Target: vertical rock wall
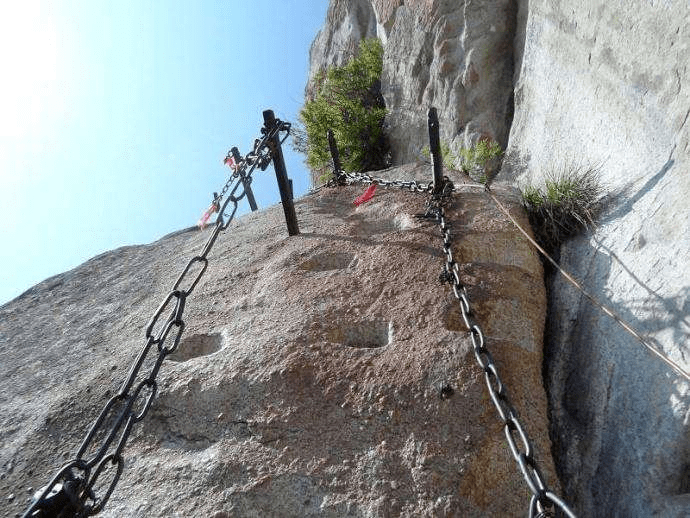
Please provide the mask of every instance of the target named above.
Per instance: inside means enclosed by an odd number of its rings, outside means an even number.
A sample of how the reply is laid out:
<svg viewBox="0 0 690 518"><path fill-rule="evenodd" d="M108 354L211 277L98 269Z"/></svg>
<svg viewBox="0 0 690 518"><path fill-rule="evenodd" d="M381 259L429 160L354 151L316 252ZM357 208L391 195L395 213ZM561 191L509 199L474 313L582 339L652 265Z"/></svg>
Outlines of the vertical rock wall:
<svg viewBox="0 0 690 518"><path fill-rule="evenodd" d="M313 43L310 55L312 76L319 69L344 62L353 52L362 37L379 37L384 45L382 88L388 110L387 125L395 164L407 163L418 158L422 147L428 144L426 117L428 108L433 105L439 110L442 138L456 148L486 136L505 146L512 112L513 41L516 9L513 0L503 0L452 2L444 1L360 0L349 2L334 0L329 7L326 24Z"/></svg>
<svg viewBox="0 0 690 518"><path fill-rule="evenodd" d="M690 70L690 7L685 0L661 2L595 1L579 2L531 0L522 2L516 47L525 49L516 70L515 113L502 178L520 184L539 182L551 171L579 165L600 167L608 204L596 233L569 243L561 250L561 263L576 274L595 295L607 302L670 357L690 371L690 215L688 200L690 193ZM567 496L575 502L581 516L624 517L645 516L690 516L690 442L688 385L559 277L552 282L547 376L557 457Z"/></svg>
<svg viewBox="0 0 690 518"><path fill-rule="evenodd" d="M332 0L329 6L324 27L316 36L310 50L310 80L320 70L328 67L343 65L356 50L360 40L377 36L376 16L370 0Z"/></svg>
<svg viewBox="0 0 690 518"><path fill-rule="evenodd" d="M690 71L690 7L686 0L608 1L521 0L517 2L363 1L330 3L329 21L312 48L312 69L343 61L339 48L353 48L353 39L376 35L385 43L383 82L394 161L399 164L414 159L426 141L425 116L429 104L439 107L443 138L457 148L483 135L507 145L506 159L498 179L519 185L542 182L550 172L581 166L598 166L604 184L606 209L595 234L569 242L561 251L562 264L577 275L594 294L611 305L673 360L688 368L690 340L690 213L687 200L690 193ZM550 397L553 439L566 498L573 502L580 516L687 516L690 512L690 405L687 385L634 339L559 279L552 279L546 375Z"/></svg>

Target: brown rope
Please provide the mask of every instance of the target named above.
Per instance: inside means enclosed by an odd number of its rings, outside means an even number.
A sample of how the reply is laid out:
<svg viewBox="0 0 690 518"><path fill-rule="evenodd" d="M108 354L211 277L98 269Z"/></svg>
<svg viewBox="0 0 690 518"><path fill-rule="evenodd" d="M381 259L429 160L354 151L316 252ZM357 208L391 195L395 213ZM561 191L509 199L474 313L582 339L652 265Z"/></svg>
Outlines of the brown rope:
<svg viewBox="0 0 690 518"><path fill-rule="evenodd" d="M612 318L624 329L633 336L648 349L678 373L690 381L690 375L676 363L667 357L656 348L651 345L645 338L613 310L600 302L593 296L585 290L579 282L557 264L550 256L518 223L492 192L487 191L490 196L498 206L508 217L518 229L560 273L588 299Z"/></svg>

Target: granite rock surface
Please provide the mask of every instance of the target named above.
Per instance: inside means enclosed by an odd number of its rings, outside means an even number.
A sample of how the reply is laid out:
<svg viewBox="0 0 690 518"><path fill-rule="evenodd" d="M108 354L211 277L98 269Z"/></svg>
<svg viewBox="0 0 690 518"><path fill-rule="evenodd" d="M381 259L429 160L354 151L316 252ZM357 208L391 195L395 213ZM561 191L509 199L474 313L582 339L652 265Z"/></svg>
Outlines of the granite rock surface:
<svg viewBox="0 0 690 518"><path fill-rule="evenodd" d="M596 231L565 244L561 251L561 264L576 275L595 296L607 303L665 354L690 372L690 123L690 5L684 1L653 2L587 1L574 5L568 1L521 1L516 52L515 115L501 177L518 185L538 184L555 172L582 167L598 168L605 193L603 210ZM556 459L566 494L582 516L631 517L690 516L690 385L647 351L636 340L559 277L552 279L546 367Z"/></svg>
<svg viewBox="0 0 690 518"><path fill-rule="evenodd" d="M510 452L450 287L438 281L444 255L438 223L414 217L424 211L426 194L379 189L373 199L357 209L352 202L365 188L360 186L321 191L295 201L301 234L288 238L280 205L239 218L216 242L207 272L188 301L184 316L186 327L178 350L163 363L157 396L150 413L135 429L125 451L124 473L102 517L221 517L388 516L501 517L525 516L530 493ZM9 517L24 510L29 496L72 456L91 421L116 390L144 342L144 326L190 257L201 249L211 230L187 229L150 245L127 247L103 254L71 271L52 277L0 308L0 497ZM535 455L552 489L560 491L550 453L546 400L541 381L545 295L541 262L481 189L459 184L447 216L455 237L453 249L473 307L510 396L535 447ZM419 165L387 171L390 178L427 177L430 167ZM512 189L498 193L524 225L526 219Z"/></svg>
<svg viewBox="0 0 690 518"><path fill-rule="evenodd" d="M346 1L335 0L330 3L326 23L315 39L310 52L311 76L321 69L342 63L352 56L361 38L379 37L384 45L382 89L388 113L386 120L394 164L402 164L418 159L422 148L428 144L427 111L430 106L436 106L439 115L441 138L455 149L473 144L480 138L489 138L505 147L512 114L513 42L517 11L515 3L509 0L490 0L482 2L451 2L436 0L368 0Z"/></svg>
<svg viewBox="0 0 690 518"><path fill-rule="evenodd" d="M511 2L370 1L357 3L366 28L350 35L378 36L385 43L383 85L395 159L405 161L427 142L423 119L430 103L439 109L442 139L453 143L455 149L485 134L508 147L497 181L515 186L540 185L551 175L584 167L598 169L604 189L603 208L596 231L566 243L560 251L561 264L576 275L590 292L612 307L666 355L690 371L690 214L688 203L690 196L690 5L685 1L606 1L522 0ZM549 279L550 312L547 324L545 370L555 459L564 487L564 496L582 517L690 516L690 386L558 276ZM312 69L331 63L320 55L344 57L323 42L326 34L339 33L344 42L350 3L332 1L330 12L333 16L313 45Z"/></svg>

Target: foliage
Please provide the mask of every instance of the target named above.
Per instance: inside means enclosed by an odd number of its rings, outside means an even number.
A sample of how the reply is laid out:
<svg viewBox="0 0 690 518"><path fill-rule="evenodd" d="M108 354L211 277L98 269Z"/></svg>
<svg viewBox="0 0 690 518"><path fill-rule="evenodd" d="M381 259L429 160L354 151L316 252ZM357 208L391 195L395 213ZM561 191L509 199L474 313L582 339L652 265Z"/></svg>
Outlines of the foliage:
<svg viewBox="0 0 690 518"><path fill-rule="evenodd" d="M485 169L488 162L496 158L499 158L503 153L499 144L489 139L485 138L469 148L461 148L458 154L453 153L447 142L441 141L441 151L443 164L446 169L454 169L456 163L460 163L460 167L462 171L484 184L487 180ZM430 159L430 151L428 145L422 149L422 153L425 158Z"/></svg>
<svg viewBox="0 0 690 518"><path fill-rule="evenodd" d="M537 188L531 185L529 185L521 192L524 205L529 208L539 208L543 203L544 197L541 191Z"/></svg>
<svg viewBox="0 0 690 518"><path fill-rule="evenodd" d="M291 147L297 152L306 155L308 151L308 140L306 131L304 127L301 123L301 121L297 121L291 125L290 131L291 141Z"/></svg>
<svg viewBox="0 0 690 518"><path fill-rule="evenodd" d="M480 178L483 184L487 179L483 172L488 162L503 155L499 144L487 138L483 138L470 148L461 148L459 155L461 162L461 167L464 172L470 174L478 169L482 169L482 175Z"/></svg>
<svg viewBox="0 0 690 518"><path fill-rule="evenodd" d="M314 170L323 170L329 166L331 158L326 134L328 129L332 129L337 143L343 168L348 171L361 171L385 168L388 149L383 127L386 110L380 87L380 77L382 70L383 49L380 41L376 38L360 41L358 54L343 66L330 68L318 74L313 81L315 92L313 100L307 101L299 115L306 131L306 146L307 164Z"/></svg>
<svg viewBox="0 0 690 518"><path fill-rule="evenodd" d="M565 240L594 226L597 213L599 209L602 190L600 182L600 171L598 167L571 164L557 171L553 171L547 174L543 187L528 186L522 190L523 203L528 211L529 218L537 240L549 252L555 251Z"/></svg>
<svg viewBox="0 0 690 518"><path fill-rule="evenodd" d="M442 140L440 144L443 166L447 169L455 169L455 161L459 158L452 151L448 143ZM425 146L422 150L422 153L425 158L429 160L431 159L431 155L429 146Z"/></svg>

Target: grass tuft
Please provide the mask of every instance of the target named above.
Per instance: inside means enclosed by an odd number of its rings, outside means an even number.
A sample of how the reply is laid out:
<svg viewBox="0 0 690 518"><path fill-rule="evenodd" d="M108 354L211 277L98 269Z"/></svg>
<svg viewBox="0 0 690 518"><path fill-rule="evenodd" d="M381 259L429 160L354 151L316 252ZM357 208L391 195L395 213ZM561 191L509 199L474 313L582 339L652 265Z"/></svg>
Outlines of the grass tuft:
<svg viewBox="0 0 690 518"><path fill-rule="evenodd" d="M461 170L474 180L482 183L486 183L488 179L487 166L490 162L502 156L503 152L500 146L489 138L485 138L480 140L474 145L469 148L461 148L458 154L454 153L447 142L441 140L441 147L442 161L445 168L453 171L458 163ZM428 160L431 158L429 146L425 146L421 152L424 158Z"/></svg>
<svg viewBox="0 0 690 518"><path fill-rule="evenodd" d="M600 181L600 168L593 166L584 166L571 164L547 175L543 187L529 185L522 190L523 203L527 210L530 222L537 240L547 251L552 252L568 239L594 227L597 214L600 210L602 189Z"/></svg>

